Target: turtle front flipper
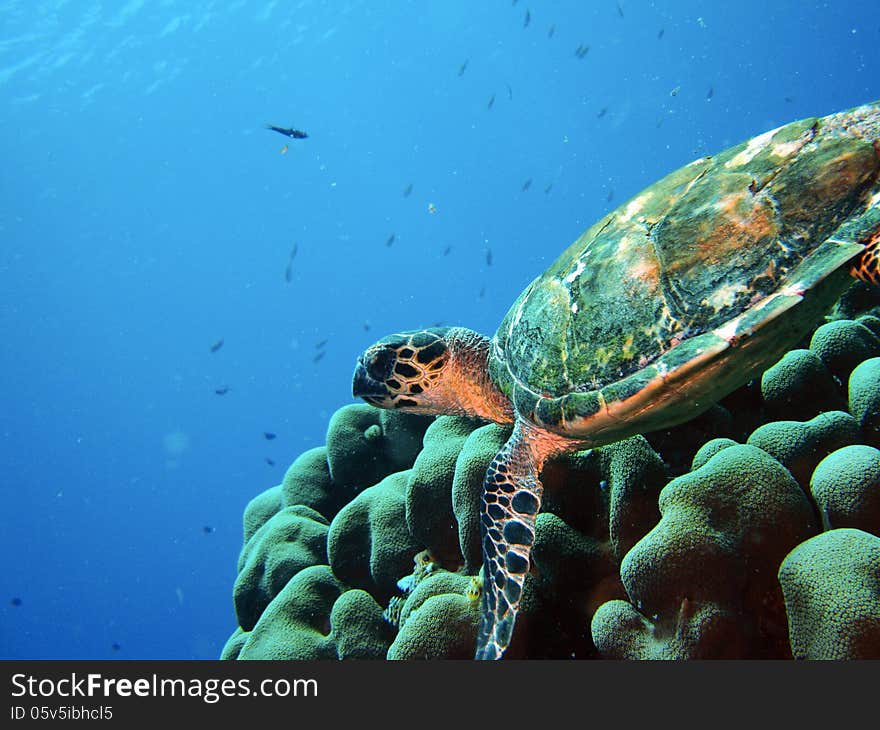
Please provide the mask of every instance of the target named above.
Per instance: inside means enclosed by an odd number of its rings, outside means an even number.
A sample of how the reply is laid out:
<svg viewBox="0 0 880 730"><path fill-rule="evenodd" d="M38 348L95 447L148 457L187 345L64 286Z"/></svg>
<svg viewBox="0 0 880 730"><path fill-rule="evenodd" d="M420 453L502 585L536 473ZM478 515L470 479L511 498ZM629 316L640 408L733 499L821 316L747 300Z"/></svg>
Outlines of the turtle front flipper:
<svg viewBox="0 0 880 730"><path fill-rule="evenodd" d="M539 477L544 462L549 455L571 449L571 441L527 425L518 420L510 438L488 467L484 483L481 516L481 531L483 562L483 593L475 659L500 659L511 638L526 575L529 569L529 557L535 537L535 521L540 508L543 489Z"/></svg>

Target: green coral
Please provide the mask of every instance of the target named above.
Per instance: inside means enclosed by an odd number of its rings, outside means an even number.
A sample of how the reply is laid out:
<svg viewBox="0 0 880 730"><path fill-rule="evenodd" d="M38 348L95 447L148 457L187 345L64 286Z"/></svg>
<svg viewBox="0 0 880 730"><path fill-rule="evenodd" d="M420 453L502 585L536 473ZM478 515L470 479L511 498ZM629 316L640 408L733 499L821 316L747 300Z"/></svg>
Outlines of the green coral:
<svg viewBox="0 0 880 730"><path fill-rule="evenodd" d="M423 548L408 531L405 515L406 507L405 494L409 476L409 470L391 474L359 494L336 515L331 524L328 535L328 556L333 572L348 585L369 591L383 604L396 590L397 581L410 571L413 555Z"/></svg>
<svg viewBox="0 0 880 730"><path fill-rule="evenodd" d="M821 514L824 528L829 529L845 527L857 528L880 536L880 450L866 445L851 445L835 451L820 462L813 473L810 485L811 492Z"/></svg>
<svg viewBox="0 0 880 730"><path fill-rule="evenodd" d="M739 656L785 656L784 638L777 627L785 625L776 577L777 567L787 552L817 531L810 503L787 470L763 451L750 445L734 445L720 451L701 467L668 483L659 496L660 522L625 555L619 571L630 602L611 601L601 606L592 620L593 639L603 655L616 658L719 658L728 656L732 646Z"/></svg>
<svg viewBox="0 0 880 730"><path fill-rule="evenodd" d="M772 416L791 420L806 421L823 411L842 410L846 405L837 388L834 377L818 355L810 349L796 349L785 354L778 362L763 373L761 380L761 390L764 403ZM805 392L811 393L810 399L802 397Z"/></svg>
<svg viewBox="0 0 880 730"><path fill-rule="evenodd" d="M821 325L814 333L810 342L810 349L818 355L832 373L845 383L853 369L863 360L880 355L880 337L863 323L851 320L838 320Z"/></svg>
<svg viewBox="0 0 880 730"><path fill-rule="evenodd" d="M275 514L260 527L245 545L240 555L237 576L233 590L233 600L239 624L244 630L251 630L267 606L294 575L304 568L327 562L326 551L328 524L324 517L310 508L302 505L286 508Z"/></svg>
<svg viewBox="0 0 880 730"><path fill-rule="evenodd" d="M880 537L855 529L845 528L828 531L800 544L786 557L779 569L779 579L784 595L790 626L790 639L793 656L798 659L880 659Z"/></svg>
<svg viewBox="0 0 880 730"><path fill-rule="evenodd" d="M849 411L855 418L861 428L867 442L880 448L880 357L865 360L852 370L848 383L848 395Z"/></svg>

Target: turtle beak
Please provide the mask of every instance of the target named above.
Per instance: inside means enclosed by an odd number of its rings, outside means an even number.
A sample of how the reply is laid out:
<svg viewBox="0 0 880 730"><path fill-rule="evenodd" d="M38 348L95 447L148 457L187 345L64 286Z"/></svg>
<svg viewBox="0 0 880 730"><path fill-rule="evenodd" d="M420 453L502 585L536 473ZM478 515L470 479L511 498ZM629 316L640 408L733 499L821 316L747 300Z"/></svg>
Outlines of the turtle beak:
<svg viewBox="0 0 880 730"><path fill-rule="evenodd" d="M353 378L352 391L353 396L357 398L383 398L388 396L388 390L384 383L369 376L363 356L358 358Z"/></svg>

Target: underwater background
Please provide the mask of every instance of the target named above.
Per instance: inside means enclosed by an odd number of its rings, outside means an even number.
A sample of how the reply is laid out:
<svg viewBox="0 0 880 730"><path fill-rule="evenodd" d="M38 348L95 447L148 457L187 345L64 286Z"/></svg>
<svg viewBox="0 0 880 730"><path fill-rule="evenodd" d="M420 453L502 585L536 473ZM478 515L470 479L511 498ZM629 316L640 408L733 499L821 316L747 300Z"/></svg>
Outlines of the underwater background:
<svg viewBox="0 0 880 730"><path fill-rule="evenodd" d="M222 2L210 0L0 1L0 488L2 492L0 658L216 659L236 624L231 595L242 538L242 509L256 494L278 483L296 455L323 443L331 413L349 403L353 362L366 345L387 332L435 324L462 324L491 335L517 294L593 221L674 168L787 122L842 110L880 97L880 4L873 2L680 2L493 0L482 2ZM303 140L278 135L266 123L305 131Z"/></svg>

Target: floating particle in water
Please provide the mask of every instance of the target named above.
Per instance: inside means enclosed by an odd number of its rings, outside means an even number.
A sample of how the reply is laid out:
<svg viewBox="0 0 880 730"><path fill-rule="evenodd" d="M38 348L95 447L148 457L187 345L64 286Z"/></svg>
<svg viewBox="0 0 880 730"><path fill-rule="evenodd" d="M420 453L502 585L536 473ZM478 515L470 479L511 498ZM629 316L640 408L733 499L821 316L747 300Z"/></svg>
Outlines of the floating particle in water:
<svg viewBox="0 0 880 730"><path fill-rule="evenodd" d="M465 60L460 66L458 71L458 75L460 78L464 74L469 62L469 59L465 59Z"/></svg>
<svg viewBox="0 0 880 730"><path fill-rule="evenodd" d="M553 183L551 182L546 186L544 190L544 194L548 194L552 189L553 187Z"/></svg>
<svg viewBox="0 0 880 730"><path fill-rule="evenodd" d="M521 187L521 191L525 192L526 191L531 187L532 182L532 178L529 178L523 183Z"/></svg>
<svg viewBox="0 0 880 730"><path fill-rule="evenodd" d="M385 246L387 247L391 247L394 242L396 238L396 233L392 232L385 242Z"/></svg>
<svg viewBox="0 0 880 730"><path fill-rule="evenodd" d="M437 213L437 207L431 202L429 202L428 205L427 209L430 214L434 214Z"/></svg>
<svg viewBox="0 0 880 730"><path fill-rule="evenodd" d="M485 258L487 266L491 266L493 258L491 249L487 248L486 250L486 254Z"/></svg>
<svg viewBox="0 0 880 730"><path fill-rule="evenodd" d="M491 110L494 104L495 100L495 94L492 94L487 104L487 110Z"/></svg>
<svg viewBox="0 0 880 730"><path fill-rule="evenodd" d="M413 189L413 184L409 183L404 189L402 193L403 197L409 197Z"/></svg>
<svg viewBox="0 0 880 730"><path fill-rule="evenodd" d="M547 38L552 38L555 32L555 24L551 24L548 30Z"/></svg>
<svg viewBox="0 0 880 730"><path fill-rule="evenodd" d="M662 27L658 32L657 36L657 40L659 40L663 38L665 31Z"/></svg>

